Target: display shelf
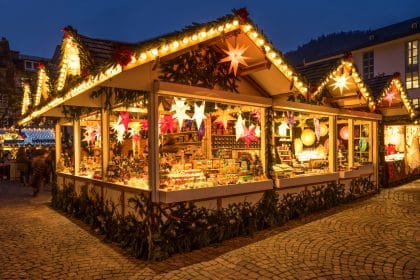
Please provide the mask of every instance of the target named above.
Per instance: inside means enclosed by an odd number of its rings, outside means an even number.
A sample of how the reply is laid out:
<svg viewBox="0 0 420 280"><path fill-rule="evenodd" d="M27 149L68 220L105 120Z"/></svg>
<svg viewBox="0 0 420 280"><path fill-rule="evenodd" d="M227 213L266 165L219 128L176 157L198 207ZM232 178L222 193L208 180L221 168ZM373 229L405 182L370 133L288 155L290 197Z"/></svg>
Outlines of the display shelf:
<svg viewBox="0 0 420 280"><path fill-rule="evenodd" d="M359 177L368 175L373 174L374 170L373 164L368 164L366 165L360 166L356 169L351 170L339 171L339 175L340 179L347 179Z"/></svg>
<svg viewBox="0 0 420 280"><path fill-rule="evenodd" d="M167 191L159 190L159 196L160 202L167 203L172 203L182 201L194 201L207 199L211 198L226 197L234 195L238 195L250 193L263 192L263 191L273 189L273 184L272 180L266 180L262 181L248 183L244 183L232 185L226 185L206 188L188 189L173 191Z"/></svg>
<svg viewBox="0 0 420 280"><path fill-rule="evenodd" d="M339 174L338 172L334 172L332 173L318 174L314 174L302 175L292 178L282 178L276 179L276 187L279 188L288 188L309 185L314 185L333 181L337 181L339 178Z"/></svg>

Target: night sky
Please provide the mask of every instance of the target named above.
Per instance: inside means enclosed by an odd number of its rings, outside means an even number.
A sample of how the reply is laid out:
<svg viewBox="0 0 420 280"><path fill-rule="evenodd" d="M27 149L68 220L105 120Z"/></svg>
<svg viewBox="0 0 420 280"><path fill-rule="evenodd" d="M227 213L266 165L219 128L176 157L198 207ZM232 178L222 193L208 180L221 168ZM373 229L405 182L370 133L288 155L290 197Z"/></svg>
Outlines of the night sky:
<svg viewBox="0 0 420 280"><path fill-rule="evenodd" d="M361 29L373 29L414 17L420 16L420 0L414 0L364 0L342 1L321 0L291 1L226 1L206 1L202 0L174 1L140 1L120 0L116 1L96 0L51 1L47 0L0 0L0 37L5 37L9 40L11 48L25 54L47 57L51 57L55 47L62 38L61 28L70 24L82 34L94 37L131 42L136 42L180 29L193 22L206 22L229 13L234 8L247 7L251 18L264 32L280 51L285 52L292 50L314 38L328 33Z"/></svg>

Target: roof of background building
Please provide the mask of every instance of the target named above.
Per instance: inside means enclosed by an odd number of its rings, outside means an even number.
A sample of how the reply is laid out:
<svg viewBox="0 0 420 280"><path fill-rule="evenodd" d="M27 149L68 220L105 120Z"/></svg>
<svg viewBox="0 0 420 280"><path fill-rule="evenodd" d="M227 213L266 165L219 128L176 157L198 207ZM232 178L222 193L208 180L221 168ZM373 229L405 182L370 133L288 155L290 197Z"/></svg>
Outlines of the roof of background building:
<svg viewBox="0 0 420 280"><path fill-rule="evenodd" d="M314 39L293 51L286 53L285 56L292 65L301 65L307 62L314 61L324 58L341 54L354 50L363 48L415 34L420 32L420 16L374 30L359 31L355 31L336 33L321 36L316 39Z"/></svg>
<svg viewBox="0 0 420 280"><path fill-rule="evenodd" d="M307 80L308 84L313 85L319 85L331 71L338 67L341 62L342 58L340 57L308 65L301 66L296 68L297 71Z"/></svg>
<svg viewBox="0 0 420 280"><path fill-rule="evenodd" d="M369 79L365 81L368 86L370 89L375 99L376 99L380 96L384 89L389 83L393 78L393 75L385 75L381 76L378 76L371 79Z"/></svg>

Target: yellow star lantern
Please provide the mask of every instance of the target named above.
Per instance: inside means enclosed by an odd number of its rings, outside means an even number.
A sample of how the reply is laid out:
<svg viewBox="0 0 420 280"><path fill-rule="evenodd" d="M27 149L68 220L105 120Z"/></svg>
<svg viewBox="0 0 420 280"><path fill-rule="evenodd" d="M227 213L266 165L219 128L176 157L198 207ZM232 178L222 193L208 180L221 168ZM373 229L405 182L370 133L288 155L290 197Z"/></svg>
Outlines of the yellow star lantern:
<svg viewBox="0 0 420 280"><path fill-rule="evenodd" d="M335 81L331 86L333 87L333 91L334 90L338 88L340 91L340 93L342 96L344 88L345 89L348 89L348 82L349 76L347 76L343 74L343 75L336 77L331 78Z"/></svg>
<svg viewBox="0 0 420 280"><path fill-rule="evenodd" d="M229 71L232 72L232 69L235 76L237 75L237 71L239 66L239 64L244 64L242 65L248 66L248 65L245 60L249 58L244 56L243 55L248 48L247 46L241 46L243 47L238 46L232 47L232 45L228 42L227 41L228 50L222 49L228 56L220 60L219 63L227 62L231 62L230 63Z"/></svg>
<svg viewBox="0 0 420 280"><path fill-rule="evenodd" d="M174 102L176 103L171 106L171 111L175 111L175 114L173 114L173 118L177 119L178 121L180 131L182 129L183 121L187 119L187 120L191 119L189 115L187 114L186 113L187 110L190 110L190 106L184 102L187 101L183 98L178 98L174 97Z"/></svg>
<svg viewBox="0 0 420 280"><path fill-rule="evenodd" d="M225 130L227 129L228 121L232 121L236 119L230 115L230 109L224 110L218 109L218 112L215 114L218 115L217 119L214 121L217 123L222 123L223 126Z"/></svg>

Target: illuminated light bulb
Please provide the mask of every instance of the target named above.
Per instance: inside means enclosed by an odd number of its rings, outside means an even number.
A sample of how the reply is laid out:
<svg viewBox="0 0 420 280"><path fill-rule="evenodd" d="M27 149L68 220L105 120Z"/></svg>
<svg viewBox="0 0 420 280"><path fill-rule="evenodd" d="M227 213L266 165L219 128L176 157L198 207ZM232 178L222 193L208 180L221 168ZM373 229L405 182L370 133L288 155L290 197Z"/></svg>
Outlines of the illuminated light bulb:
<svg viewBox="0 0 420 280"><path fill-rule="evenodd" d="M266 52L269 52L271 49L271 47L267 45L265 45L264 48Z"/></svg>
<svg viewBox="0 0 420 280"><path fill-rule="evenodd" d="M178 41L174 41L173 43L172 41L172 46L175 50L176 49L179 47L179 42Z"/></svg>
<svg viewBox="0 0 420 280"><path fill-rule="evenodd" d="M162 45L161 51L163 52L167 52L169 48L168 45L164 45L163 47Z"/></svg>
<svg viewBox="0 0 420 280"><path fill-rule="evenodd" d="M153 49L152 48L151 53L153 56L157 56L158 54L158 50L157 49Z"/></svg>
<svg viewBox="0 0 420 280"><path fill-rule="evenodd" d="M247 32L251 30L252 28L252 26L251 25L247 25L244 27L244 31Z"/></svg>
<svg viewBox="0 0 420 280"><path fill-rule="evenodd" d="M259 37L258 36L257 32L253 32L251 35L251 37L255 39L255 38Z"/></svg>
<svg viewBox="0 0 420 280"><path fill-rule="evenodd" d="M182 43L184 44L188 44L188 40L189 41L187 37L185 37L184 39L183 37Z"/></svg>
<svg viewBox="0 0 420 280"><path fill-rule="evenodd" d="M229 23L226 23L225 28L225 29L229 29L233 26Z"/></svg>
<svg viewBox="0 0 420 280"><path fill-rule="evenodd" d="M303 88L303 92L305 92L305 93L309 90L307 88Z"/></svg>
<svg viewBox="0 0 420 280"><path fill-rule="evenodd" d="M276 53L275 52L271 52L269 55L271 59L274 59L276 57Z"/></svg>
<svg viewBox="0 0 420 280"><path fill-rule="evenodd" d="M257 39L257 45L260 46L261 46L265 43L263 39L259 39L258 41Z"/></svg>
<svg viewBox="0 0 420 280"><path fill-rule="evenodd" d="M214 28L212 28L207 32L211 35L213 35L215 32Z"/></svg>
<svg viewBox="0 0 420 280"><path fill-rule="evenodd" d="M287 71L288 76L292 76L293 72L289 70L288 73Z"/></svg>
<svg viewBox="0 0 420 280"><path fill-rule="evenodd" d="M219 26L217 30L220 32L221 32L225 29L224 28L221 24L221 26Z"/></svg>
<svg viewBox="0 0 420 280"><path fill-rule="evenodd" d="M287 69L287 66L285 65L284 65L280 68L284 71L288 70Z"/></svg>
<svg viewBox="0 0 420 280"><path fill-rule="evenodd" d="M234 20L233 23L234 26L238 26L239 25L239 21L238 20Z"/></svg>
<svg viewBox="0 0 420 280"><path fill-rule="evenodd" d="M276 65L277 64L281 64L282 63L282 59L279 58L275 60Z"/></svg>
<svg viewBox="0 0 420 280"><path fill-rule="evenodd" d="M192 41L196 41L198 38L199 37L195 34L191 37Z"/></svg>
<svg viewBox="0 0 420 280"><path fill-rule="evenodd" d="M204 31L203 31L201 32L200 33L200 38L205 38L207 35L208 34Z"/></svg>
<svg viewBox="0 0 420 280"><path fill-rule="evenodd" d="M298 82L297 86L298 84L298 87L302 87L303 83L302 82Z"/></svg>
<svg viewBox="0 0 420 280"><path fill-rule="evenodd" d="M131 60L130 63L135 63L137 60L135 56L131 56Z"/></svg>

